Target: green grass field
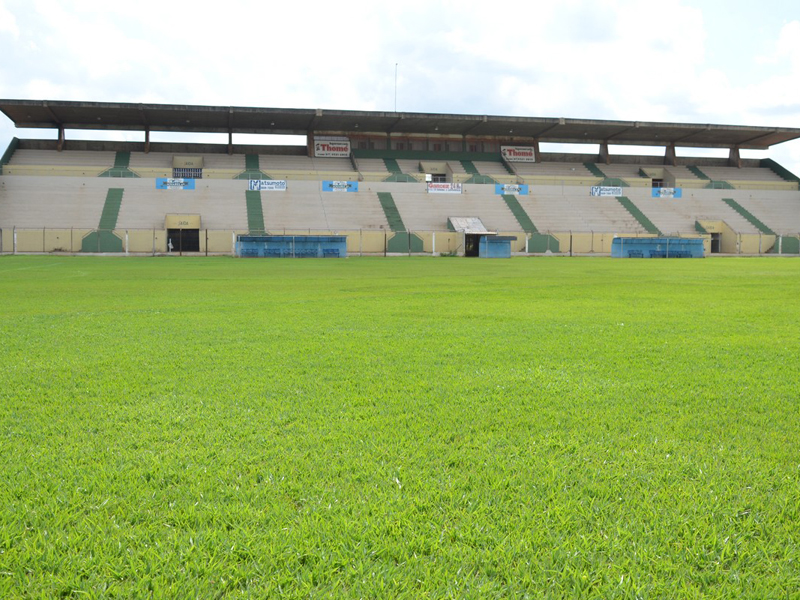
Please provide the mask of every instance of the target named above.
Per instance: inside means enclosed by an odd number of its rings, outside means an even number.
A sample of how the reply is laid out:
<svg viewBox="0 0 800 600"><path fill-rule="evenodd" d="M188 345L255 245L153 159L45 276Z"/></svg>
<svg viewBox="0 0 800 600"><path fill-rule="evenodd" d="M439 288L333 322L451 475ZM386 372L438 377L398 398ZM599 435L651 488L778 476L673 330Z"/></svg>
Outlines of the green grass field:
<svg viewBox="0 0 800 600"><path fill-rule="evenodd" d="M800 582L800 260L791 259L632 260L544 258L497 260L442 258L271 260L19 256L0 259L0 598L272 598L797 598Z"/></svg>

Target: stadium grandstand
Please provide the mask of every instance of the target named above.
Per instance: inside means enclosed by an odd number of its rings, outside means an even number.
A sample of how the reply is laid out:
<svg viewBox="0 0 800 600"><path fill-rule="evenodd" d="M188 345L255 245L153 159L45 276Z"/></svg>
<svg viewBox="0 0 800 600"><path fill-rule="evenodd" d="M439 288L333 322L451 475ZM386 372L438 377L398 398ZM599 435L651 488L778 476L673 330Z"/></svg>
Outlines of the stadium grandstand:
<svg viewBox="0 0 800 600"><path fill-rule="evenodd" d="M614 237L673 237L702 239L706 254L800 254L800 179L774 160L741 158L740 150L763 149L800 137L800 129L764 127L470 115L19 100L0 100L0 110L19 128L54 129L58 139L13 139L0 160L0 252L39 252L231 254L238 235L344 235L350 255L419 254L476 254L475 238L491 233L511 240L512 254L610 254ZM151 132L225 133L228 144L150 142ZM234 145L233 134L303 135L306 145ZM71 130L143 132L144 142L66 139ZM663 155L611 155L609 147L625 145L663 147ZM583 144L595 151L582 154L542 152L541 143ZM726 149L726 158L677 156L677 148Z"/></svg>

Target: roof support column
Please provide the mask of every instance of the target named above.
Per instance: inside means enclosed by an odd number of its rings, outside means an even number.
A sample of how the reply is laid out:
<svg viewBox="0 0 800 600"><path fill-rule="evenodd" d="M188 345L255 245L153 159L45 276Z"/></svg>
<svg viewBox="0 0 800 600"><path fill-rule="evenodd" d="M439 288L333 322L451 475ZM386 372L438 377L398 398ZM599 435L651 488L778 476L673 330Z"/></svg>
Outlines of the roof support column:
<svg viewBox="0 0 800 600"><path fill-rule="evenodd" d="M58 134L57 151L60 152L64 149L65 141L65 129L63 125L59 125L58 130Z"/></svg>
<svg viewBox="0 0 800 600"><path fill-rule="evenodd" d="M675 145L676 144L672 143L666 146L666 148L664 160L664 164L670 166L677 166Z"/></svg>
<svg viewBox="0 0 800 600"><path fill-rule="evenodd" d="M610 157L608 143L604 142L600 144L600 155L599 153L600 162L610 166L611 163L611 159Z"/></svg>
<svg viewBox="0 0 800 600"><path fill-rule="evenodd" d="M146 154L150 152L150 130L149 126L145 128L145 136L144 151Z"/></svg>
<svg viewBox="0 0 800 600"><path fill-rule="evenodd" d="M729 166L733 167L742 168L742 160L741 160L739 147L733 146L730 150L728 161Z"/></svg>
<svg viewBox="0 0 800 600"><path fill-rule="evenodd" d="M233 122L234 118L234 112L233 107L229 107L228 116L228 154L231 155L233 154L233 148L232 135L234 124Z"/></svg>
<svg viewBox="0 0 800 600"><path fill-rule="evenodd" d="M534 159L536 163L540 163L541 159L540 148L538 139L534 139L532 143L532 145L534 153Z"/></svg>

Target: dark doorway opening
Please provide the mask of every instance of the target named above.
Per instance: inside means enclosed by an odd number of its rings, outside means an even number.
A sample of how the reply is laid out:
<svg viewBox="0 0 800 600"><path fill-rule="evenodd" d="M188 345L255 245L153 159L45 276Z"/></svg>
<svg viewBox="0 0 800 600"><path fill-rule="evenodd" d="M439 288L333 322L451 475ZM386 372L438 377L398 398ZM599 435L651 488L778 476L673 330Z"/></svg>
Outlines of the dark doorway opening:
<svg viewBox="0 0 800 600"><path fill-rule="evenodd" d="M655 178L653 179L652 180L652 188L662 188L663 186L663 179L659 179Z"/></svg>
<svg viewBox="0 0 800 600"><path fill-rule="evenodd" d="M720 253L721 237L721 233L711 233L711 248L710 252L713 254L716 253Z"/></svg>
<svg viewBox="0 0 800 600"><path fill-rule="evenodd" d="M472 234L465 234L465 257L478 257L480 249L480 235Z"/></svg>
<svg viewBox="0 0 800 600"><path fill-rule="evenodd" d="M199 229L167 229L168 239L167 247L170 252L176 252L180 253L187 252L199 252Z"/></svg>

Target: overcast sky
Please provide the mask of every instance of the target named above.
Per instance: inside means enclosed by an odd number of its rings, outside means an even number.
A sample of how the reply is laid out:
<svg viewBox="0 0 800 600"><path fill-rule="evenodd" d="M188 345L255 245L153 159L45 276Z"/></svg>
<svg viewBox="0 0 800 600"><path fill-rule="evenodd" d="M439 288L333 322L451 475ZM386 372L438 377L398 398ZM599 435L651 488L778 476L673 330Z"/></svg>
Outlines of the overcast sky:
<svg viewBox="0 0 800 600"><path fill-rule="evenodd" d="M560 0L516 2L330 2L182 2L142 0L114 3L103 0L0 0L0 98L171 103L298 108L393 110L395 106L395 63L397 67L397 110L406 111L800 127L800 2L719 0ZM743 152L743 156L771 156L800 176L800 142L790 142L764 152ZM0 153L13 137L55 137L49 132L16 129L0 114ZM127 134L124 139L143 139L143 134ZM152 140L169 138L153 133Z"/></svg>

